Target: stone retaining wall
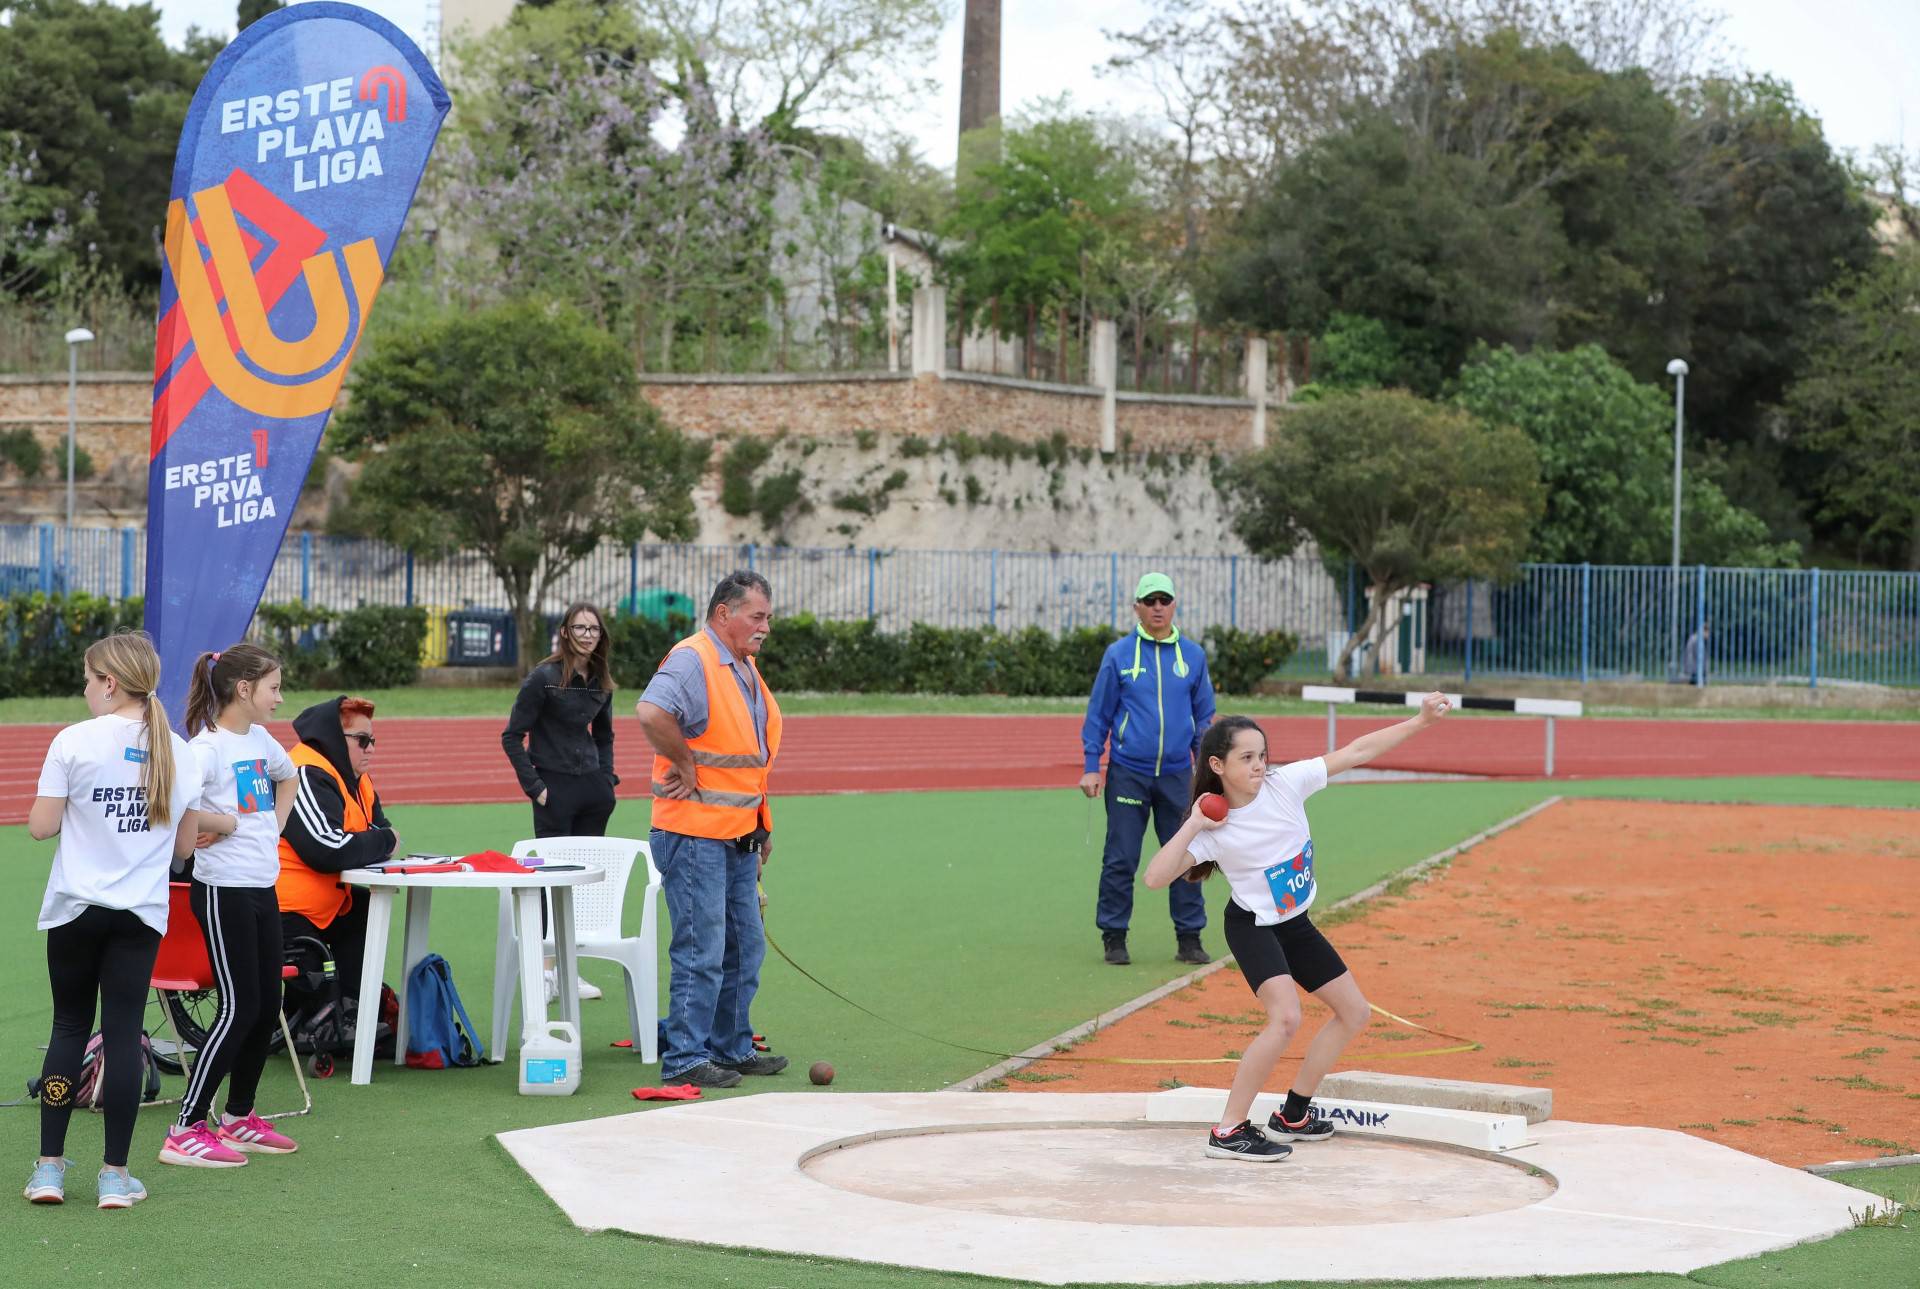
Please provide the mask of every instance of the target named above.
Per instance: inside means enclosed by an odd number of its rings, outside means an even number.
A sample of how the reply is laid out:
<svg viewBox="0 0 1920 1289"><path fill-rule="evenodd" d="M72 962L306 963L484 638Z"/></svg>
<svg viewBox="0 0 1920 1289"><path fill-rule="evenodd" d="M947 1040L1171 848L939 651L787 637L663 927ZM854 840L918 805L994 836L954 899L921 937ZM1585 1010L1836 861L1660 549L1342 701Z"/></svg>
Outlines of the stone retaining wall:
<svg viewBox="0 0 1920 1289"><path fill-rule="evenodd" d="M1100 390L964 373L915 377L877 373L835 373L814 375L701 375L641 374L641 392L672 423L692 435L786 435L829 440L878 433L935 439L961 431L981 439L996 433L1030 443L1063 434L1074 446L1099 446ZM144 510L152 382L146 373L84 373L77 382L77 441L92 457L96 476L77 485L76 517L83 523L136 521ZM0 469L0 523L56 520L64 513L64 464L68 387L65 374L0 375L0 431L26 427L41 440L49 467L33 482ZM1249 400L1121 393L1116 400L1117 439L1123 451L1155 449L1207 455L1245 450L1251 442L1254 406ZM306 506L295 525L319 522L313 506Z"/></svg>

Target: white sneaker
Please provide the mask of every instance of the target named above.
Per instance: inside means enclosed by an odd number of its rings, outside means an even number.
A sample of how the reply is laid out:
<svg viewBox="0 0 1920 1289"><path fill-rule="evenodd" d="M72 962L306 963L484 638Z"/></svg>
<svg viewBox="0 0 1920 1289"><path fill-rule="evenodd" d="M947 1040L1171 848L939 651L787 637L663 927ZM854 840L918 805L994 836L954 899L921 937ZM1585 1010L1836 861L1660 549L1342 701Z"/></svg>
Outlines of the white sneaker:
<svg viewBox="0 0 1920 1289"><path fill-rule="evenodd" d="M604 991L582 978L576 977L577 996L583 1001L602 999ZM558 1002L559 990L556 972L550 967L543 972L544 978L546 1000L550 1003Z"/></svg>

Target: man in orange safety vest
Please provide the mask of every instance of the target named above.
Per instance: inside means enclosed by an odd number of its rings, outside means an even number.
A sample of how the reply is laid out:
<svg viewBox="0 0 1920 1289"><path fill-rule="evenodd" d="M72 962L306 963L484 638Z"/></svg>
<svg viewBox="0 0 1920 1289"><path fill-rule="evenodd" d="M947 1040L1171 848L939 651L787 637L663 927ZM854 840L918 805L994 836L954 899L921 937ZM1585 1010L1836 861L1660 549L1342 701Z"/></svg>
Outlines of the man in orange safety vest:
<svg viewBox="0 0 1920 1289"><path fill-rule="evenodd" d="M709 602L705 628L672 647L635 707L653 750L651 851L671 919L669 1005L661 1047L661 1082L710 1087L736 1087L744 1076L777 1074L788 1065L787 1057L755 1051L749 1013L766 947L758 896L758 875L770 856L772 830L766 784L781 738L781 712L754 662L771 626L770 584L756 572L738 570L721 579Z"/></svg>

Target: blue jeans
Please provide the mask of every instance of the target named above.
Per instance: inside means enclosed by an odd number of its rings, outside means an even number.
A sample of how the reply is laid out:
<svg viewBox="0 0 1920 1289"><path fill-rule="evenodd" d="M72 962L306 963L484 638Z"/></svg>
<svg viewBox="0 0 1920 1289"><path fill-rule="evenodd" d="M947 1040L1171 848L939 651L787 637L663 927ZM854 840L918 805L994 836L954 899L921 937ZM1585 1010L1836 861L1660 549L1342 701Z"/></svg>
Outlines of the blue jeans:
<svg viewBox="0 0 1920 1289"><path fill-rule="evenodd" d="M749 1014L765 952L765 938L758 898L759 857L728 842L653 829L649 842L671 922L669 1003L661 1051L661 1078L666 1082L709 1060L738 1064L754 1055Z"/></svg>
<svg viewBox="0 0 1920 1289"><path fill-rule="evenodd" d="M1127 931L1131 917L1136 872L1141 859L1142 843L1150 813L1162 844L1177 832L1189 811L1190 777L1185 771L1152 776L1111 761L1108 767L1105 790L1107 828L1098 893L1096 924L1103 931ZM1205 900L1200 885L1177 879L1169 888L1170 912L1177 934L1198 933L1206 924Z"/></svg>

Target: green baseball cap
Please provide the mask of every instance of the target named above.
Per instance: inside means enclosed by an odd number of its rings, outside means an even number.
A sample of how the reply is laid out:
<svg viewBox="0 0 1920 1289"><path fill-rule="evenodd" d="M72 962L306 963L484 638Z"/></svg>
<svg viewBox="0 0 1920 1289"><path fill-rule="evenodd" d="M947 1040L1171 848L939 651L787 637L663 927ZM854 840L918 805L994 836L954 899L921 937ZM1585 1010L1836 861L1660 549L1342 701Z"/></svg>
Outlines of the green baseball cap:
<svg viewBox="0 0 1920 1289"><path fill-rule="evenodd" d="M1175 598L1174 586L1170 576L1160 572L1148 572L1142 576L1136 587L1134 598L1137 602L1154 593L1164 594L1171 598Z"/></svg>

